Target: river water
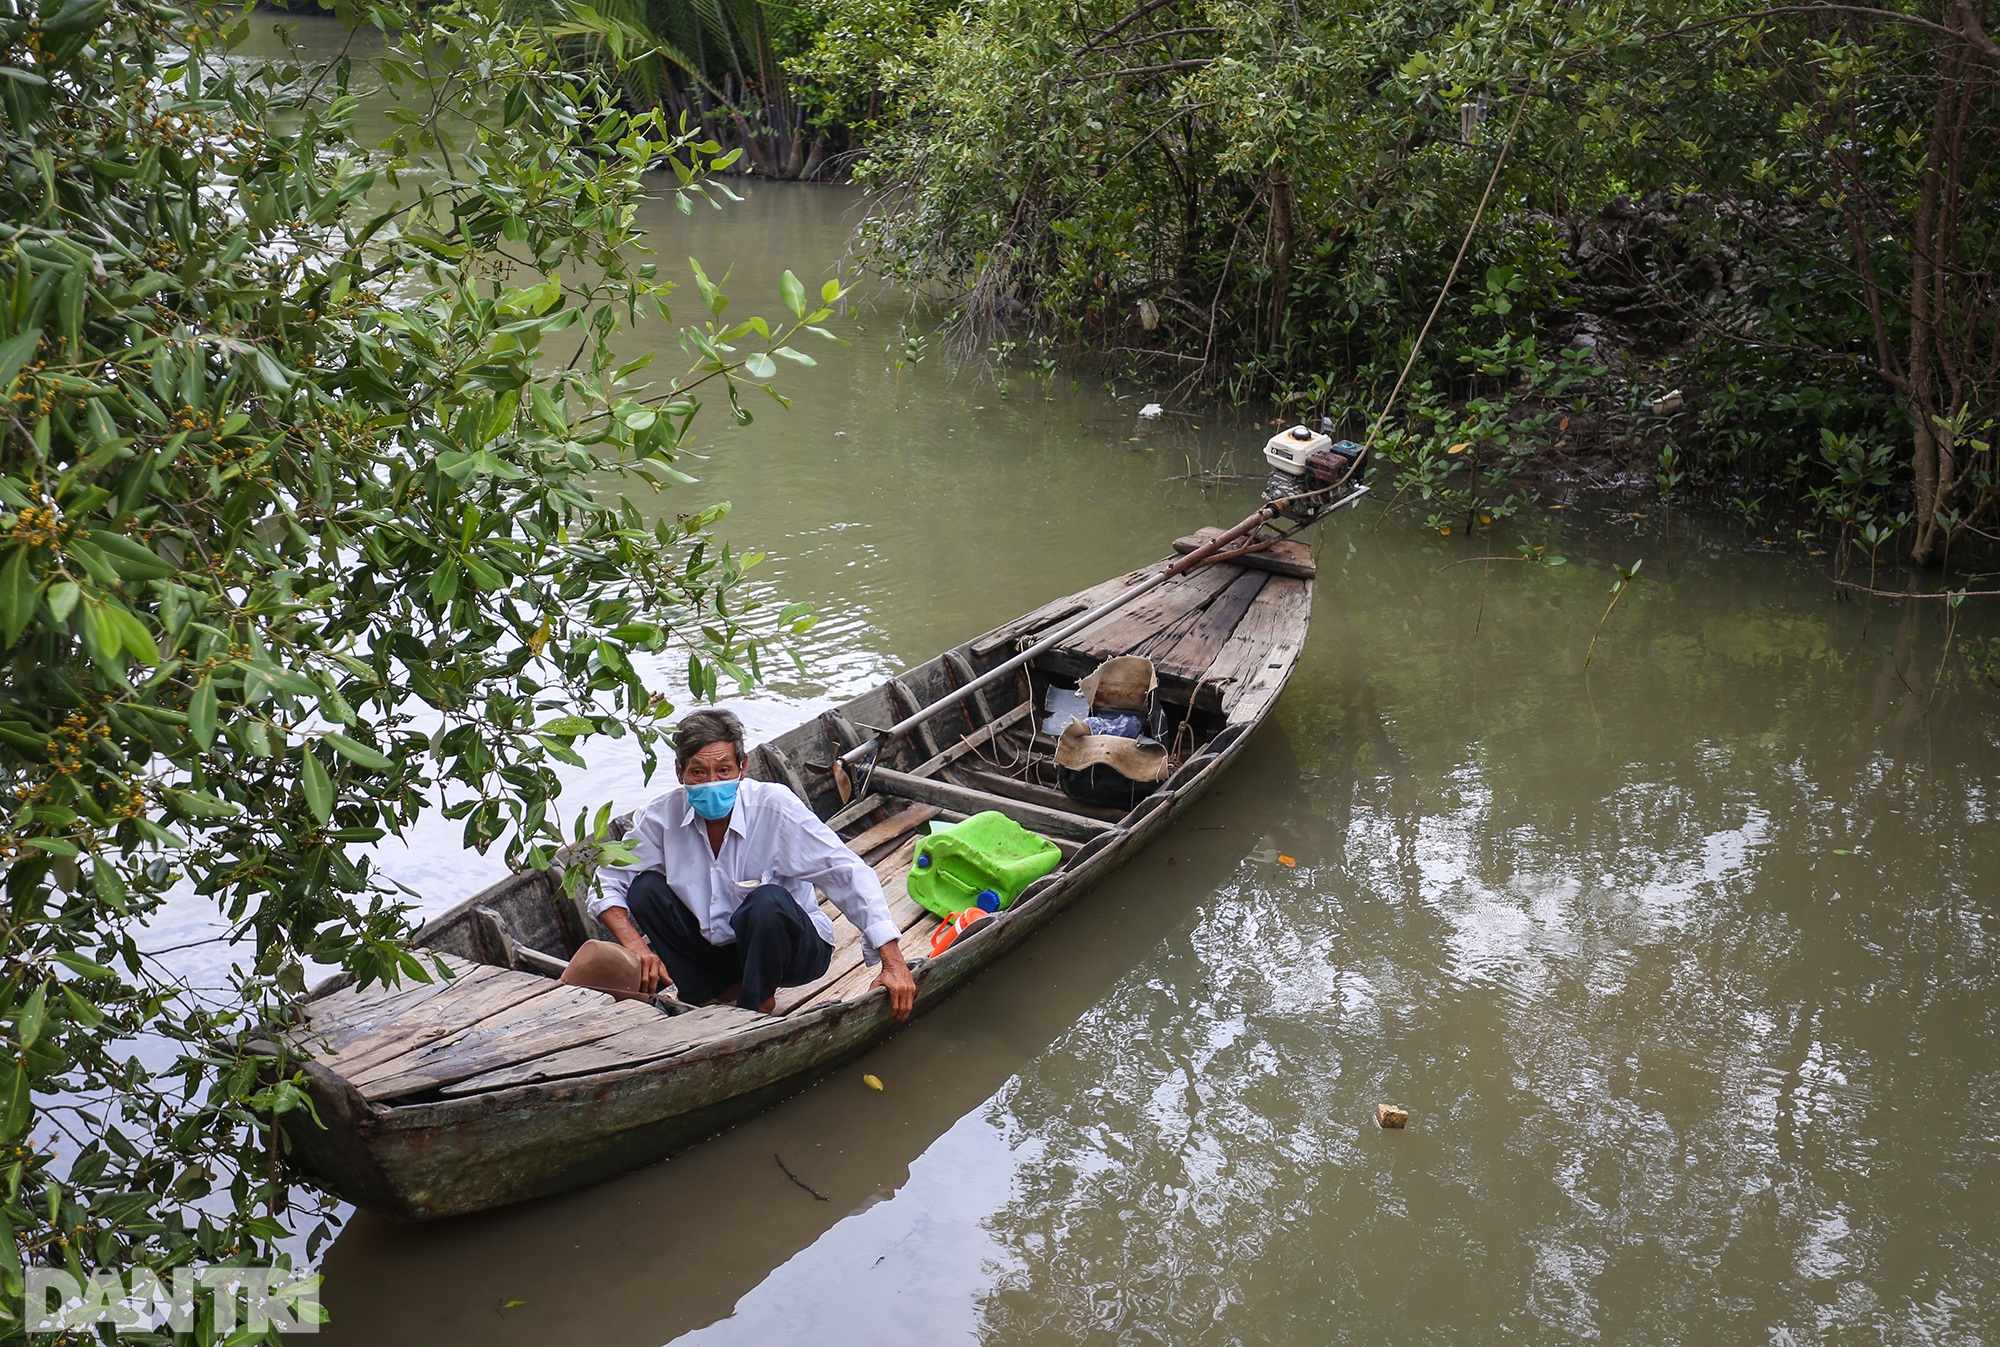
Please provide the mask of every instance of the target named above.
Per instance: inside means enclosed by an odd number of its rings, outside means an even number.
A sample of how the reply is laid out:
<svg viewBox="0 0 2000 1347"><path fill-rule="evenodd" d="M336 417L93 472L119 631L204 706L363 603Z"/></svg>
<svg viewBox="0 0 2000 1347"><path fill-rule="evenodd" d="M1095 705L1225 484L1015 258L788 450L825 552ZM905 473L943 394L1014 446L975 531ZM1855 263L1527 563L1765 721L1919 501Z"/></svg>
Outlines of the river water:
<svg viewBox="0 0 2000 1347"><path fill-rule="evenodd" d="M333 1342L396 1344L1074 1343L1988 1343L2000 1321L2000 825L2000 622L1973 608L1835 601L1817 558L1726 522L1554 492L1493 554L1538 542L1567 565L1480 564L1488 543L1426 532L1411 512L1364 505L1325 529L1312 641L1286 696L1229 779L1187 819L1020 952L859 1063L673 1161L557 1200L416 1228L354 1215L321 1260ZM893 295L870 293L836 324L851 343L784 377L795 404L739 430L708 413L694 485L661 498L671 511L731 500L726 536L767 553L760 590L818 604L822 623L796 646L804 667L731 702L761 735L1046 599L1157 557L1175 535L1252 509L1255 484L1173 482L1193 464L1251 468L1270 422L1189 407L1165 435L1137 436L1136 406L1150 394L947 348ZM663 264L733 270L734 311L778 311L778 270L832 275L861 202L845 189L751 185L728 211L650 215ZM440 910L493 875L441 830L386 862ZM611 745L567 800L639 802L650 790ZM1645 564L1584 660L1619 564ZM1410 1110L1407 1131L1377 1129L1378 1102ZM774 1154L828 1200L789 1182Z"/></svg>

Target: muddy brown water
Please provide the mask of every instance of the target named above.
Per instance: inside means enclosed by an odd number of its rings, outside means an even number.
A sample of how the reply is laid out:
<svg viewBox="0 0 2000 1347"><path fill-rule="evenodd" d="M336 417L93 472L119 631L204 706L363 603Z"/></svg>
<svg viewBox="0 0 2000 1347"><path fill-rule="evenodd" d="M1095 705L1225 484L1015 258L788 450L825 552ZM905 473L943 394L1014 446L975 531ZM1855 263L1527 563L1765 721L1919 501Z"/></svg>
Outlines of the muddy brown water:
<svg viewBox="0 0 2000 1347"><path fill-rule="evenodd" d="M1408 511L1365 507L1325 531L1312 643L1285 698L1232 775L1192 816L1012 958L864 1059L756 1119L668 1162L563 1198L417 1228L355 1215L321 1259L332 1342L390 1344L939 1343L1983 1343L2000 1323L1999 688L2000 622L1935 606L1833 602L1818 558L1766 547L1739 525L1576 498L1493 541L1503 558L1526 536L1569 564L1460 564L1488 544L1426 533ZM1205 491L1167 479L1192 463L1252 465L1266 422L1183 416L1166 435L1136 438L1136 398L929 345L914 362L907 338L928 331L892 296L873 294L839 322L850 347L810 346L820 365L785 375L796 404L736 431L711 412L696 475L663 509L731 500L730 539L767 552L759 592L820 605L797 672L732 702L764 734L1030 606L1156 556L1177 532L1246 514L1254 485ZM859 201L850 191L753 184L727 213L651 214L662 261L732 267L736 308L775 313L783 265L817 284L839 257ZM387 862L440 909L493 873L441 829ZM609 745L567 799L642 801L651 791ZM1615 565L1646 561L1583 668ZM1406 1132L1375 1127L1377 1102L1410 1109Z"/></svg>

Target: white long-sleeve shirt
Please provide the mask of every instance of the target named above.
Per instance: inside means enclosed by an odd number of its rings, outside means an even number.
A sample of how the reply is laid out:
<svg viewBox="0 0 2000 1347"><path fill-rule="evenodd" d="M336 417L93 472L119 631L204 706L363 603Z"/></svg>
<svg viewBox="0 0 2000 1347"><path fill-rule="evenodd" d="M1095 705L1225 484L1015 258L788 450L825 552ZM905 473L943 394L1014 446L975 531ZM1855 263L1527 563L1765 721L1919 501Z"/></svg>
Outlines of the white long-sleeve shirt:
<svg viewBox="0 0 2000 1347"><path fill-rule="evenodd" d="M761 883L776 883L787 889L824 939L833 944L832 924L814 896L820 889L863 935L863 956L868 966L877 963L876 950L900 937L876 874L786 786L743 778L719 853L710 850L705 821L696 814L683 787L677 787L636 811L628 838L638 855L634 865L599 869L599 893L588 905L593 918L614 907L626 907L629 885L644 870L660 871L682 903L690 909L711 945L728 945L736 940L730 920L739 904Z"/></svg>

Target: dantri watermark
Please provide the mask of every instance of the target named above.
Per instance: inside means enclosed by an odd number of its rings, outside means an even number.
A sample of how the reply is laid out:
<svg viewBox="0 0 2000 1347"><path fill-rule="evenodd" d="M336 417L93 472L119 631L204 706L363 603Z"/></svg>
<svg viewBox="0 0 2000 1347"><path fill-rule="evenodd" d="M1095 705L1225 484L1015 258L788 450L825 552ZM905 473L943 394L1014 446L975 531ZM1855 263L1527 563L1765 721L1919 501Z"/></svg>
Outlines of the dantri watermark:
<svg viewBox="0 0 2000 1347"><path fill-rule="evenodd" d="M320 1276L261 1267L214 1266L176 1271L168 1281L149 1271L93 1273L80 1278L64 1270L25 1268L25 1314L22 1326L30 1333L71 1331L109 1324L116 1330L189 1332L202 1323L212 1327L219 1339L238 1330L316 1333L323 1318L319 1300Z"/></svg>

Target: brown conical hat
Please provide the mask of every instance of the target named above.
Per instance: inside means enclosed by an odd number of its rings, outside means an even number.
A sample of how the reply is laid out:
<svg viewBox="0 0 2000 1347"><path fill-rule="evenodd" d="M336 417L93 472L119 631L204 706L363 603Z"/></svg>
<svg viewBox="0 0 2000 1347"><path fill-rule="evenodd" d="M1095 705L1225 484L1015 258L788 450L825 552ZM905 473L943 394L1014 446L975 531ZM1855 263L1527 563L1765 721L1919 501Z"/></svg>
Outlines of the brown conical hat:
<svg viewBox="0 0 2000 1347"><path fill-rule="evenodd" d="M590 940L583 943L571 957L560 979L563 984L588 988L609 994L620 999L641 999L645 997L639 963L636 956L615 941Z"/></svg>

